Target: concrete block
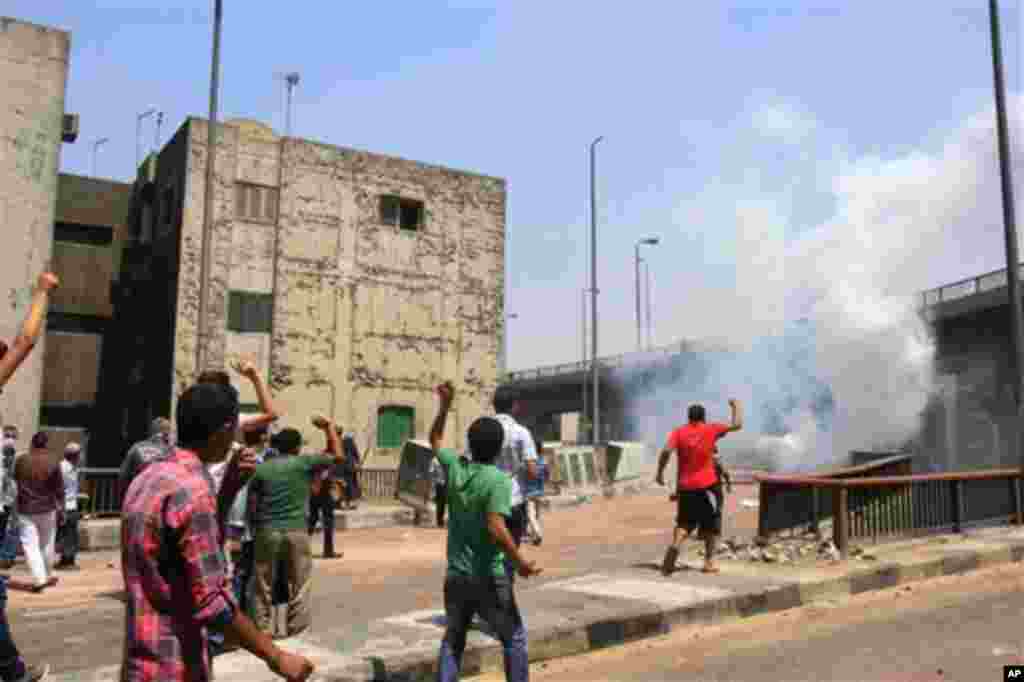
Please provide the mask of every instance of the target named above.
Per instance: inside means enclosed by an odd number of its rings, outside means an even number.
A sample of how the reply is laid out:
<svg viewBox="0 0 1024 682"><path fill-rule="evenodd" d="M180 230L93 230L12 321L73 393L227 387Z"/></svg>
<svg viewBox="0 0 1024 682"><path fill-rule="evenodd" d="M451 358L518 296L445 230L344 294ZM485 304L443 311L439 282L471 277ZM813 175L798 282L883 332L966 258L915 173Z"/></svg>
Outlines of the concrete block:
<svg viewBox="0 0 1024 682"><path fill-rule="evenodd" d="M620 442L614 441L609 443L606 452L606 469L609 482L618 482L639 479L645 475L650 468L646 444L638 442Z"/></svg>

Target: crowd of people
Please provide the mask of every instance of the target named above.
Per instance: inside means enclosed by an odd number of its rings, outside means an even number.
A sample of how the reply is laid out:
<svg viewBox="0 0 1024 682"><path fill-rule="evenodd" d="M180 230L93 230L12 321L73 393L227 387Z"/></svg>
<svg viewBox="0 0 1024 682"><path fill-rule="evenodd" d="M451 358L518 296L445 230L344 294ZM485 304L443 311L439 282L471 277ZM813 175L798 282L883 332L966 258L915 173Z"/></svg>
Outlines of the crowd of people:
<svg viewBox="0 0 1024 682"><path fill-rule="evenodd" d="M131 446L120 471L122 572L127 598L122 682L212 680L212 658L238 646L261 658L280 678L302 681L314 672L311 661L278 648L275 640L303 633L311 626L313 537L319 524L324 530L324 558L335 558L334 509L357 505L359 456L353 437L324 416L314 416L311 423L324 434L324 447L315 454L303 454L303 435L295 428L270 429L280 418L257 366L243 359L232 368L251 383L261 405L256 415L240 415L238 392L226 371L206 371L178 398L174 424L165 417L152 421L149 438ZM515 394L500 388L494 397L494 416L477 418L467 430L464 454L441 446L455 390L450 381L437 387L439 410L429 435L438 526L447 529L447 565L442 596L447 620L438 660L438 680L458 680L468 630L475 617L484 620L503 645L507 680L528 680L529 672L526 628L515 598L515 578L537 576L542 570L523 553L522 543L543 544L541 513L547 471L535 436L520 422L524 407ZM33 435L26 453L18 454L16 427L4 426L0 478L0 566L11 568L19 543L32 576L32 590L39 593L56 583L53 570L77 570L80 445L70 442L56 458L44 432ZM717 440L743 427L740 406L732 399L730 424L707 423L703 405L690 406L687 423L671 433L659 458L656 481L664 485L664 470L672 453L678 456L678 477L670 497L676 504L675 531L661 568L667 575L675 569L682 543L694 533L706 543L704 573L715 573L715 543L720 534L725 485L732 485L717 456ZM50 291L59 284L54 274L40 275L29 312L11 348L0 342L0 389L33 349L41 331ZM0 573L0 682L41 682L49 668L23 662L5 616L7 577ZM283 603L287 614L285 630L275 631L274 608Z"/></svg>

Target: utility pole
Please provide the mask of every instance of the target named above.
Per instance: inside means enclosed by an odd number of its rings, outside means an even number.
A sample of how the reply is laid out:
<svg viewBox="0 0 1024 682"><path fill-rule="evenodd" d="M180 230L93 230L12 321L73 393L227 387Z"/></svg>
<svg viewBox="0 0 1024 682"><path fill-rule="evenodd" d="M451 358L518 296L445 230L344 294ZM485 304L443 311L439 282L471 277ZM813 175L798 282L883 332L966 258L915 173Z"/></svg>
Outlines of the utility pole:
<svg viewBox="0 0 1024 682"><path fill-rule="evenodd" d="M590 144L590 178L591 200L591 334L591 365L593 428L593 443L595 447L601 440L599 403L598 336L598 321L597 306L599 291L597 283L597 228L596 205L596 164L595 151L596 145L604 138L599 136Z"/></svg>
<svg viewBox="0 0 1024 682"><path fill-rule="evenodd" d="M97 154L99 147L109 141L109 137L105 137L99 139L94 142L92 152L92 176L96 178L97 166Z"/></svg>
<svg viewBox="0 0 1024 682"><path fill-rule="evenodd" d="M649 261L645 260L644 265L646 284L645 292L646 310L647 351L652 351L654 346L653 341L652 307L651 296L651 284L650 265Z"/></svg>
<svg viewBox="0 0 1024 682"><path fill-rule="evenodd" d="M141 162L141 125L143 120L156 112L155 108L149 108L147 111L137 114L136 137L136 172Z"/></svg>
<svg viewBox="0 0 1024 682"><path fill-rule="evenodd" d="M209 103L209 111L206 168L204 199L204 217L202 235L198 331L196 365L197 374L205 370L209 357L210 332L208 308L209 308L211 259L212 249L210 245L213 227L213 211L217 126L220 59L220 45L223 10L222 0L215 0Z"/></svg>
<svg viewBox="0 0 1024 682"><path fill-rule="evenodd" d="M160 148L160 135L162 127L164 116L164 112L160 111L157 115L156 122L155 134L154 139L154 152L159 152Z"/></svg>
<svg viewBox="0 0 1024 682"><path fill-rule="evenodd" d="M292 72L285 75L287 97L286 108L286 131L285 136L290 138L292 129L292 105L293 91L300 81L300 74L296 72Z"/></svg>
<svg viewBox="0 0 1024 682"><path fill-rule="evenodd" d="M1017 445L1019 456L1024 457L1024 426L1021 421L1024 416L1024 387L1021 382L1024 371L1024 328L1021 314L1020 265L1015 217L1009 133L1006 113L998 3L994 0L989 0L989 7L998 140L1007 269L1007 285L1009 299L1011 330L1009 347L1013 382L1013 391L1016 411Z"/></svg>
<svg viewBox="0 0 1024 682"><path fill-rule="evenodd" d="M587 374L588 370L587 345L587 295L588 291L585 287L581 292L582 296L581 321L582 361L581 367L582 395L582 409L580 416L578 430L578 441L583 442L584 433L583 426L587 416L588 396L588 387Z"/></svg>

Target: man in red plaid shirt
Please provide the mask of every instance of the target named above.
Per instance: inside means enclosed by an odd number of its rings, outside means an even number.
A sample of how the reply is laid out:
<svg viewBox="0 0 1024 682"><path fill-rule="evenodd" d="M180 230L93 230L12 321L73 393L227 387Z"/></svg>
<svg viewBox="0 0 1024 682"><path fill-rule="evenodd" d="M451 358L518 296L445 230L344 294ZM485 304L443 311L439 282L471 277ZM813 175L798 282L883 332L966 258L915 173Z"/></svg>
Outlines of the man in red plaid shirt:
<svg viewBox="0 0 1024 682"><path fill-rule="evenodd" d="M230 584L228 566L223 549L224 525L233 499L252 470L252 452L231 459L218 495L206 466L224 460L230 449L238 425L239 409L237 389L226 385L200 384L190 387L179 399L176 414L179 447L166 457L153 462L129 484L122 510L122 570L127 593L125 646L121 682L209 682L212 678L209 650L209 630L223 631L227 637L263 660L273 672L291 682L303 682L313 673L313 665L305 658L281 651L267 634L260 632L237 607Z"/></svg>

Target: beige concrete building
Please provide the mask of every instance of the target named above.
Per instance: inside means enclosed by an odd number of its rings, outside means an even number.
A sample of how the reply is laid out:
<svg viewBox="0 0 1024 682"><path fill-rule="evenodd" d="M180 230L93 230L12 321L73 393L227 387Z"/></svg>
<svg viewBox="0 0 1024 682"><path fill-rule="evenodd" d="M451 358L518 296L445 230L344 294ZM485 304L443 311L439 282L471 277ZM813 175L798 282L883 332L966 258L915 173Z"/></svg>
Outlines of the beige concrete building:
<svg viewBox="0 0 1024 682"><path fill-rule="evenodd" d="M405 439L426 437L437 406L433 386L448 377L457 383L460 397L447 432L451 445L474 417L487 411L497 382L497 366L503 323L506 190L504 180L300 139L280 137L261 123L239 120L222 125L218 135L210 303L212 319L211 367L223 367L234 357L251 353L267 371L274 396L285 415L281 424L297 427L320 448L320 438L308 421L315 412L331 415L356 436L363 453L371 452L368 467L394 467ZM176 396L195 379L207 128L206 121L190 117L161 152L135 192L142 206L133 210L132 245L126 249L116 327L124 337L107 349L124 363L111 380L124 394L105 396L104 422L120 425L122 443L142 435L150 417L173 413ZM255 397L246 385L242 397L247 409L255 407Z"/></svg>
<svg viewBox="0 0 1024 682"><path fill-rule="evenodd" d="M69 61L70 35L62 31L0 16L0 192L0 223L4 236L4 247L0 253L0 295L5 303L0 308L0 336L11 342L27 310L34 280L51 258L61 141L74 141L77 133L76 118L65 116L64 105ZM0 404L3 421L18 426L23 434L31 434L38 426L43 365L47 340L44 335L36 349L5 389Z"/></svg>

